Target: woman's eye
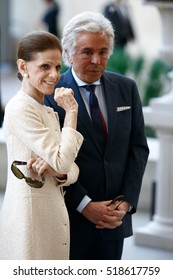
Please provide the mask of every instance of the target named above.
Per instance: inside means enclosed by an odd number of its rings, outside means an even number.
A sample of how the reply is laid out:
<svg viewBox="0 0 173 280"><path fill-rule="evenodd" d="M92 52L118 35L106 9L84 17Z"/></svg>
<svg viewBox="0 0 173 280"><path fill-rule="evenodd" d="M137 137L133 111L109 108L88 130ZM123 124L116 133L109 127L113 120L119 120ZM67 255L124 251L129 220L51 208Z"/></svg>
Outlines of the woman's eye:
<svg viewBox="0 0 173 280"><path fill-rule="evenodd" d="M41 68L46 70L49 69L49 65L45 64L41 66Z"/></svg>
<svg viewBox="0 0 173 280"><path fill-rule="evenodd" d="M61 69L61 65L57 65L59 66L56 66L56 70L59 71Z"/></svg>

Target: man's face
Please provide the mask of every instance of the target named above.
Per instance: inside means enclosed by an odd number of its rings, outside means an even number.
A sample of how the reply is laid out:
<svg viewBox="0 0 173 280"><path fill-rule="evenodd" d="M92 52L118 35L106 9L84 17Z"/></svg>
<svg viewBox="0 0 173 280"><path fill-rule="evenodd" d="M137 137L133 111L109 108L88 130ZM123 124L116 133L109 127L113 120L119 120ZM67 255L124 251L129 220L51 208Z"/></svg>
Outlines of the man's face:
<svg viewBox="0 0 173 280"><path fill-rule="evenodd" d="M82 33L78 36L77 40L77 44L74 56L73 57L71 63L76 74L81 80L89 84L90 84L100 79L100 78L105 70L108 58L108 51L109 43L108 38L106 34L102 32L103 33Z"/></svg>

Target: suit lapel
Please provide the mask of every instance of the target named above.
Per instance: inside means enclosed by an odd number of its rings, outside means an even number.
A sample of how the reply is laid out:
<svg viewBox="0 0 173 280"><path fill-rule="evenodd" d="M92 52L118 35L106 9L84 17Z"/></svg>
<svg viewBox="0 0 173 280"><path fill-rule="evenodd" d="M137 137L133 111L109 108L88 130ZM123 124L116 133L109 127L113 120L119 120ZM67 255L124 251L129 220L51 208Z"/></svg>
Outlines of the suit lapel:
<svg viewBox="0 0 173 280"><path fill-rule="evenodd" d="M108 122L108 136L107 143L105 151L106 155L111 147L111 146L114 139L116 128L116 122L117 110L116 112L117 104L117 97L118 87L114 78L114 82L113 80L109 78L110 76L106 74L104 74L101 79L101 83L102 81L105 97L107 110Z"/></svg>

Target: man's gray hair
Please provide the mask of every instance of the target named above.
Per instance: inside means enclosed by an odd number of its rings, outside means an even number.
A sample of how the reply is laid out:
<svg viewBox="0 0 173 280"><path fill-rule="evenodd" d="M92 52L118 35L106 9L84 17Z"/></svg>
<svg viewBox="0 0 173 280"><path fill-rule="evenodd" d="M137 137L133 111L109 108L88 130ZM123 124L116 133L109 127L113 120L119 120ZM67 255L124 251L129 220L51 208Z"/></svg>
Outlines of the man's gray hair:
<svg viewBox="0 0 173 280"><path fill-rule="evenodd" d="M101 14L100 13L89 12L85 12L78 14L75 16L65 25L62 36L62 41L61 39L63 52L62 54L65 65L69 66L71 65L70 61L73 56L75 52L75 47L76 49L78 35L85 32L92 33L104 32L108 37L109 43L109 47L108 52L109 56L113 53L114 45L114 31L111 22Z"/></svg>

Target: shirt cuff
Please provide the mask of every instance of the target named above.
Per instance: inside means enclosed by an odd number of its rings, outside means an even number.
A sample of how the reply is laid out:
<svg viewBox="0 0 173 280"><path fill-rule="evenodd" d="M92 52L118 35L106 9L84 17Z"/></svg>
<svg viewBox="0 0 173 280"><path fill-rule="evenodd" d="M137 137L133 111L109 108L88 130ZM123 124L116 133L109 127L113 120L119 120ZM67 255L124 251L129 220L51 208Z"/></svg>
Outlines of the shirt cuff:
<svg viewBox="0 0 173 280"><path fill-rule="evenodd" d="M91 198L90 198L86 195L85 195L80 203L77 208L77 211L81 213L86 206L91 200Z"/></svg>

